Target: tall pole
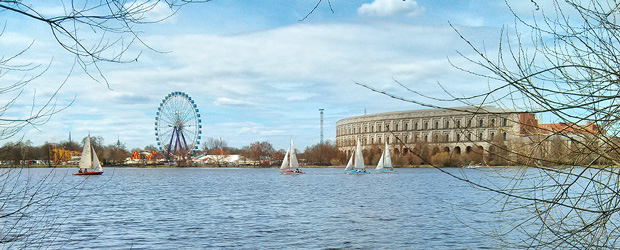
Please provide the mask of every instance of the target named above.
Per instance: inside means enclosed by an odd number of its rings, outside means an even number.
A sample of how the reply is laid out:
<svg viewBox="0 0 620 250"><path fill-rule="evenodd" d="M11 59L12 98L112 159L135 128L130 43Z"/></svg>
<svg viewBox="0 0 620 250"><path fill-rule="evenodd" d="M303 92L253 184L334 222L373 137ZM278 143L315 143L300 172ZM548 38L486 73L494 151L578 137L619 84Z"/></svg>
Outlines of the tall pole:
<svg viewBox="0 0 620 250"><path fill-rule="evenodd" d="M324 109L319 109L320 113L320 144L323 144L324 143L323 130L323 113Z"/></svg>

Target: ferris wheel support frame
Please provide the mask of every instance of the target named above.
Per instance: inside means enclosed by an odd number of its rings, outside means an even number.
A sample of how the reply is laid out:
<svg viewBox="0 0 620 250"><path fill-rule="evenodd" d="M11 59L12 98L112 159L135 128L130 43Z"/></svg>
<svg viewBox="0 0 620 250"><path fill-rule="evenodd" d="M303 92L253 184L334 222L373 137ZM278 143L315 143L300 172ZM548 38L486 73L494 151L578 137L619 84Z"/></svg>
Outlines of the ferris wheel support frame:
<svg viewBox="0 0 620 250"><path fill-rule="evenodd" d="M189 151L189 147L187 144L185 137L183 133L178 133L178 131L177 126L173 127L173 131L166 152L167 158L169 158L170 154L170 152L179 152L176 150L182 150ZM174 143L174 147L172 149L173 140L175 137L175 133L177 134L176 139ZM181 144L181 140L182 138L182 142ZM173 149L174 151L170 150Z"/></svg>

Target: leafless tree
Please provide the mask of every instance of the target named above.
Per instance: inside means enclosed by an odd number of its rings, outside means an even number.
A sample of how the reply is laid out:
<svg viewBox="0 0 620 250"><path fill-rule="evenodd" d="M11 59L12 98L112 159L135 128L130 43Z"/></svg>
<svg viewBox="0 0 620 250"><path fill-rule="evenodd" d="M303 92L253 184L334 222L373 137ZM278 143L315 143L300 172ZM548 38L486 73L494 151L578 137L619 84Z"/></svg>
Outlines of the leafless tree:
<svg viewBox="0 0 620 250"><path fill-rule="evenodd" d="M57 97L66 81L75 71L80 70L97 82L102 82L109 86L104 74L99 65L103 63L128 63L137 61L140 55L140 49L155 50L141 40L139 26L156 23L168 17L154 19L149 16L157 7L167 7L171 16L182 6L194 2L206 2L210 0L156 0L130 1L122 0L100 1L58 1L57 6L62 8L62 15L46 15L39 4L16 0L0 0L0 19L3 25L0 31L0 40L5 36L5 30L12 25L10 17L16 17L49 27L49 33L37 34L32 43L11 54L0 54L0 139L6 139L15 135L27 126L36 127L49 121L50 117L68 107L72 102L59 104ZM0 171L0 217L4 223L0 231L0 246L10 248L43 248L48 247L64 218L57 214L47 214L47 210L60 196L63 192L79 190L74 187L63 187L54 176L56 172L50 171L47 175L33 179L28 170L18 168L5 168ZM24 96L29 84L40 79L45 74L52 62L47 64L23 63L20 59L25 57L36 39L52 38L63 49L55 52L59 56L64 54L74 56L73 64L64 81L56 83L56 92L42 100L36 99L36 90L34 97ZM20 110L20 100L31 97L31 105L25 113ZM19 117L13 114L27 114Z"/></svg>
<svg viewBox="0 0 620 250"><path fill-rule="evenodd" d="M218 148L224 149L228 147L227 141L220 138L217 138L209 137L206 142L202 145L202 149L205 153Z"/></svg>
<svg viewBox="0 0 620 250"><path fill-rule="evenodd" d="M492 234L502 239L502 246L521 248L578 249L620 249L620 213L620 182L618 133L620 126L618 97L620 89L620 7L616 1L594 1L554 0L549 8L532 0L532 16L523 16L513 11L516 23L503 29L497 51L487 51L482 44L476 44L456 27L454 29L472 50L461 54L470 64L453 66L484 78L491 88L475 95L463 97L446 89L449 98L424 95L397 81L405 92L381 92L395 98L433 108L451 109L445 105L430 103L458 102L484 110L483 105L492 105L510 110L521 110L544 117L565 125L562 129L536 128L536 132L522 137L522 144L509 147L497 147L484 153L503 160L508 164L528 166L506 176L506 172L494 172L507 178L495 184L469 179L465 176L452 175L478 188L496 193L496 199L501 205L500 214L519 214L519 218ZM365 84L361 84L378 92L382 91ZM592 122L589 126L579 125Z"/></svg>
<svg viewBox="0 0 620 250"><path fill-rule="evenodd" d="M323 143L320 143L305 147L304 153L299 156L306 160L309 164L325 166L326 165L332 165L332 161L337 164L341 164L346 161L346 156L342 155L338 150L335 143L330 140L328 140Z"/></svg>
<svg viewBox="0 0 620 250"><path fill-rule="evenodd" d="M242 152L243 150L242 155L248 159L257 162L261 160L261 157L268 157L274 154L276 151L273 147L271 143L267 141L257 141L252 143L248 146L243 147Z"/></svg>

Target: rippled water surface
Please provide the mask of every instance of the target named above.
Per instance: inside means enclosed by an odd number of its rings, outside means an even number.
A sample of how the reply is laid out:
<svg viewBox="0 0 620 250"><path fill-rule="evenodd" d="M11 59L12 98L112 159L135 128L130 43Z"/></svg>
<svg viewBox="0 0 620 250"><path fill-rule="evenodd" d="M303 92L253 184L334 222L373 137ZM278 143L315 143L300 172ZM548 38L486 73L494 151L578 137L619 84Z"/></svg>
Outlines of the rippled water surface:
<svg viewBox="0 0 620 250"><path fill-rule="evenodd" d="M479 191L435 169L397 169L395 174L345 175L341 169L305 169L307 174L298 176L280 175L276 169L184 168L106 168L103 176L72 176L73 169L31 169L29 175L42 176L54 170L54 182L67 190L44 211L45 215L56 220L47 223L58 225L54 232L36 240L53 249L200 249L204 248L253 249L473 249L495 249L501 246L491 237L486 237L474 230L490 230L503 223L476 210L484 208L490 194ZM457 174L467 173L474 180L483 170L446 169ZM21 244L15 243L0 246L16 249Z"/></svg>

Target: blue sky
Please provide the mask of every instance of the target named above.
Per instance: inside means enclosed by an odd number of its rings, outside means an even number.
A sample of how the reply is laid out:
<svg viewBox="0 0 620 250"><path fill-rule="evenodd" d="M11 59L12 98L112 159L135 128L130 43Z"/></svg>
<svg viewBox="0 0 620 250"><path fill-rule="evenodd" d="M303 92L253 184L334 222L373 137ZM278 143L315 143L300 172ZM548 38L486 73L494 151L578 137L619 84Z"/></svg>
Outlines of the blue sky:
<svg viewBox="0 0 620 250"><path fill-rule="evenodd" d="M503 1L421 1L401 0L331 1L333 14L327 1L323 0L313 14L303 21L299 21L316 5L317 1L217 1L184 6L176 15L162 22L138 27L143 32L142 39L151 47L168 53L159 53L138 45L133 47L128 53L140 54L139 61L128 64L101 63L101 68L110 85L94 80L78 69L72 73L58 95L57 106L67 105L75 98L74 103L42 125L26 127L15 136L0 142L15 141L22 137L38 145L48 141L56 142L67 140L70 131L74 140L88 134L105 137L104 144L113 144L119 136L128 149L156 144L154 129L155 114L162 99L173 90L185 92L194 99L202 115L203 141L208 137L223 138L230 146L241 147L256 141L268 140L277 149L286 148L291 134L297 148L302 149L319 141L319 108L324 109L324 139L335 139L335 124L341 118L369 113L417 109L422 107L393 99L358 86L353 82L362 82L383 90L407 94L393 82L396 80L422 93L439 96L445 95L436 83L441 83L456 94L465 95L486 89L489 83L485 80L457 70L449 64L448 59L459 65L471 67L456 51L471 55L471 51L447 23L450 22L475 43L491 51L496 50L502 26L515 22ZM73 58L52 40L49 30L42 24L3 12L0 17L7 27L0 39L3 54L18 50L34 42L31 48L18 60L51 65L49 70L26 87L14 107L3 117L19 117L27 114L35 96L37 106L42 104L68 75ZM510 1L514 10L525 15L535 10L530 0ZM32 6L42 6L51 14L55 13L56 1L34 1ZM5 86L20 75L11 75L0 78L0 86ZM16 93L0 94L1 106ZM168 9L161 7L149 15L165 15Z"/></svg>

